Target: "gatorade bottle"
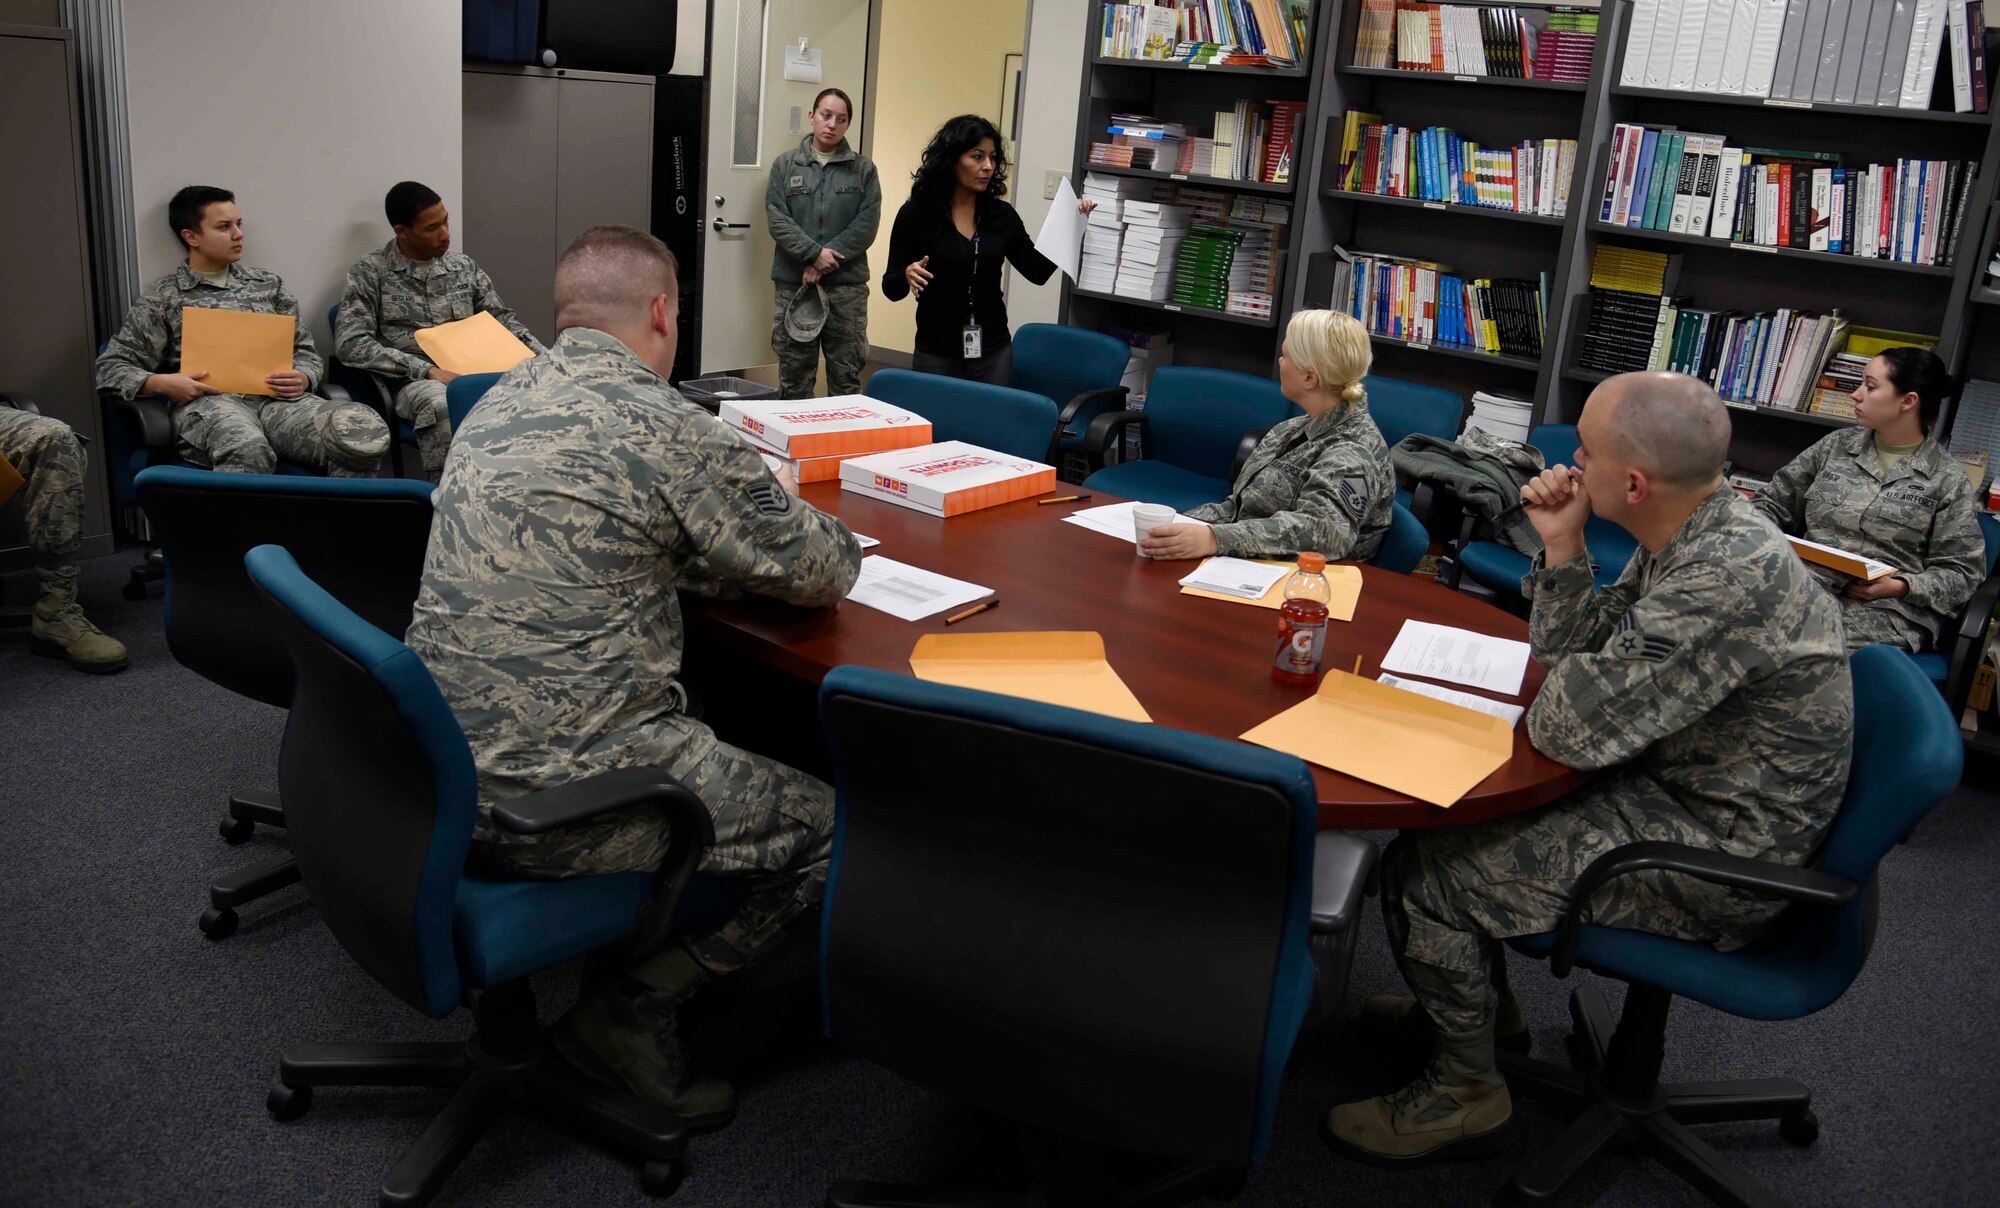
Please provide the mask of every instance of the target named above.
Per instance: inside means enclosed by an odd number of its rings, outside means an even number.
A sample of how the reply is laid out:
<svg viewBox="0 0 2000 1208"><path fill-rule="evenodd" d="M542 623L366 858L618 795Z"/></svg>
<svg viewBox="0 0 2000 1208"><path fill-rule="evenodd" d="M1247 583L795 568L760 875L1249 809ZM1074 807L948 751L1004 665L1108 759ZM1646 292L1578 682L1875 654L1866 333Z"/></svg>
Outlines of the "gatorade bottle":
<svg viewBox="0 0 2000 1208"><path fill-rule="evenodd" d="M1318 681L1327 633L1331 588L1324 574L1325 555L1306 551L1298 556L1298 569L1287 580L1279 619L1280 637L1275 653L1272 674L1275 681L1288 684L1310 686Z"/></svg>

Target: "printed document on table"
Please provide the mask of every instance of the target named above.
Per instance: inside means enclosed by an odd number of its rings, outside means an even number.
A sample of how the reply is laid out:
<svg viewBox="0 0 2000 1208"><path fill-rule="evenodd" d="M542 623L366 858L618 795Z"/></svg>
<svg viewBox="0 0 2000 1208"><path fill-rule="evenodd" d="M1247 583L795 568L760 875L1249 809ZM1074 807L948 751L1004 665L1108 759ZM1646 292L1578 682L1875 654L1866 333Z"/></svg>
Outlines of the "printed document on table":
<svg viewBox="0 0 2000 1208"><path fill-rule="evenodd" d="M1178 581L1184 587L1193 587L1250 601L1260 600L1279 582L1296 569L1295 565L1254 561L1224 556L1207 558L1194 572Z"/></svg>
<svg viewBox="0 0 2000 1208"><path fill-rule="evenodd" d="M907 621L914 621L992 595L992 589L943 576L880 556L863 558L857 582L846 599L880 610Z"/></svg>
<svg viewBox="0 0 2000 1208"><path fill-rule="evenodd" d="M880 544L880 540L855 532L854 535L860 548L864 550L868 549Z"/></svg>
<svg viewBox="0 0 2000 1208"><path fill-rule="evenodd" d="M1073 512L1063 518L1066 523L1072 523L1137 545L1133 509L1140 505L1138 500L1123 503L1098 506ZM1177 513L1168 523L1181 524L1203 523Z"/></svg>
<svg viewBox="0 0 2000 1208"><path fill-rule="evenodd" d="M1060 180L1041 230L1034 240L1035 248L1054 263L1074 284L1080 272L1082 243L1088 216L1078 211L1079 200L1066 176Z"/></svg>
<svg viewBox="0 0 2000 1208"><path fill-rule="evenodd" d="M1507 721L1510 726L1517 725L1525 710L1522 706L1510 705L1473 694L1419 681L1404 679L1384 672L1377 680L1381 683L1481 712Z"/></svg>
<svg viewBox="0 0 2000 1208"><path fill-rule="evenodd" d="M1527 643L1409 619L1381 663L1383 670L1460 683L1505 695L1520 694L1531 649Z"/></svg>

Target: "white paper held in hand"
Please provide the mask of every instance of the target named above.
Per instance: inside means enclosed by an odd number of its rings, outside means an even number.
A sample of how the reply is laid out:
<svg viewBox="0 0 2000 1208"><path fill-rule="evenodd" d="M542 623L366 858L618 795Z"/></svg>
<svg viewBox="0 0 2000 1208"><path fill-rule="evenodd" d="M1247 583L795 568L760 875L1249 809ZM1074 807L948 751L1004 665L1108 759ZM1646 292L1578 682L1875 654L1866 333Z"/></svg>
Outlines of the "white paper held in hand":
<svg viewBox="0 0 2000 1208"><path fill-rule="evenodd" d="M879 610L907 621L914 621L993 594L990 588L950 578L880 556L871 556L863 559L857 580L847 599Z"/></svg>
<svg viewBox="0 0 2000 1208"><path fill-rule="evenodd" d="M1517 725L1525 710L1522 706L1506 704L1473 694L1419 681L1405 679L1384 672L1377 678L1381 683L1504 719L1511 725Z"/></svg>
<svg viewBox="0 0 2000 1208"><path fill-rule="evenodd" d="M1083 237L1088 217L1079 210L1079 200L1066 175L1060 181L1041 229L1033 242L1037 250L1055 264L1074 284L1077 280L1080 270Z"/></svg>
<svg viewBox="0 0 2000 1208"><path fill-rule="evenodd" d="M1527 643L1408 619L1382 661L1383 670L1464 684L1506 695L1520 694L1531 649Z"/></svg>

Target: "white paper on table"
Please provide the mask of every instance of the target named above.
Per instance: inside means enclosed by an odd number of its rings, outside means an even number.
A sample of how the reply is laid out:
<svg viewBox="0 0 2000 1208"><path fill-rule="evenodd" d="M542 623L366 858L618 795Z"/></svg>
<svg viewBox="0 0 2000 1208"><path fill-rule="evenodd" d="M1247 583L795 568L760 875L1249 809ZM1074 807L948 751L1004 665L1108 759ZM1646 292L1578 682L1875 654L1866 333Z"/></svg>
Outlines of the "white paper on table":
<svg viewBox="0 0 2000 1208"><path fill-rule="evenodd" d="M881 544L879 540L856 532L854 535L860 548L865 550Z"/></svg>
<svg viewBox="0 0 2000 1208"><path fill-rule="evenodd" d="M1385 673L1377 677L1381 683L1475 710L1505 720L1511 725L1517 725L1525 710L1522 706L1512 705L1437 685L1402 678Z"/></svg>
<svg viewBox="0 0 2000 1208"><path fill-rule="evenodd" d="M943 576L880 556L863 558L857 581L846 599L880 610L907 621L914 621L992 594L993 589Z"/></svg>
<svg viewBox="0 0 2000 1208"><path fill-rule="evenodd" d="M1138 500L1123 503L1104 505L1076 511L1064 517L1064 521L1107 535L1119 538L1129 543L1137 544L1136 523L1132 510L1141 504ZM1176 513L1166 524L1195 524L1204 523Z"/></svg>
<svg viewBox="0 0 2000 1208"><path fill-rule="evenodd" d="M1505 695L1520 694L1531 649L1527 643L1408 619L1381 664L1383 670L1464 684Z"/></svg>
<svg viewBox="0 0 2000 1208"><path fill-rule="evenodd" d="M1179 581L1181 586L1198 588L1246 600L1261 600L1277 582L1297 569L1292 565L1272 566L1259 562L1223 556L1216 556L1208 559L1192 573Z"/></svg>
<svg viewBox="0 0 2000 1208"><path fill-rule="evenodd" d="M1055 264L1074 284L1080 272L1082 242L1088 217L1079 210L1079 201L1066 175L1060 181L1040 231L1034 241L1035 248Z"/></svg>

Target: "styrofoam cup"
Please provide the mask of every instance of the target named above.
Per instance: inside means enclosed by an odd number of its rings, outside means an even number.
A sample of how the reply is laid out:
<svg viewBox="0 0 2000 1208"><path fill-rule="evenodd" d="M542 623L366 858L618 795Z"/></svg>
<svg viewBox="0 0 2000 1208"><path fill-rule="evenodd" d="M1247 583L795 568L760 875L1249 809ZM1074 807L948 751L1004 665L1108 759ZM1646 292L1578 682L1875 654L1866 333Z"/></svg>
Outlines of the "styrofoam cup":
<svg viewBox="0 0 2000 1208"><path fill-rule="evenodd" d="M1141 540L1149 536L1154 528L1174 523L1175 513L1173 509L1164 505L1150 504L1139 504L1134 507L1133 514L1135 525L1135 538ZM1135 546L1141 557L1146 556L1143 549Z"/></svg>

